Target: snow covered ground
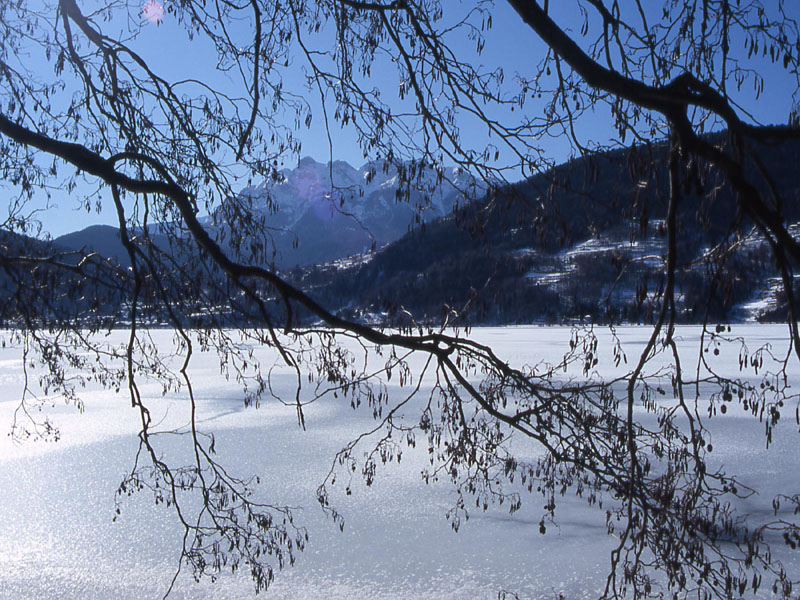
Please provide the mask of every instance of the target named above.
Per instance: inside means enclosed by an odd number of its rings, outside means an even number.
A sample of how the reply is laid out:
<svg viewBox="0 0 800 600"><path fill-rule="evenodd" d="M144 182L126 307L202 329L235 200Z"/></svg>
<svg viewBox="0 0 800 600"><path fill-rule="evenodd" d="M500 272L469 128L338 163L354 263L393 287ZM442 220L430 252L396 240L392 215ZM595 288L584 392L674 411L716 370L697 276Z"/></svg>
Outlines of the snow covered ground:
<svg viewBox="0 0 800 600"><path fill-rule="evenodd" d="M455 500L447 483L425 485L419 476L428 459L424 442L399 463L379 468L374 484L368 488L356 478L351 497L339 490L331 499L346 520L344 532L321 513L315 494L337 450L373 423L369 410L356 411L332 398L307 407L307 432L298 429L294 408L267 401L258 409L244 409L238 389L221 378L215 356L200 354L193 363L192 372L204 430L215 431L219 460L238 475L261 475L260 500L297 506L296 520L309 529L310 542L294 566L279 573L264 598L423 598L428 599L495 598L501 589L531 598L595 598L604 582L613 541L605 533L604 514L567 496L557 512L558 525L539 535L542 498L523 497L523 509L510 516L505 507L490 507L487 512L474 511L456 534L444 516ZM56 397L47 412L64 434L58 443L31 442L18 445L5 435L0 442L0 598L156 598L166 591L177 567L180 539L173 513L144 494L125 499L121 517L113 524L115 491L125 472L130 470L137 445L137 416L125 394L88 388L82 414ZM800 491L797 467L797 426L791 417L781 424L775 444L766 453L762 423L735 410L713 420L714 459L764 492L743 507L753 514L767 513L773 490ZM475 329L472 336L495 347L498 354L519 365L557 356L569 347L569 328L516 327ZM187 572L181 574L171 598L246 598L254 594L248 575L230 575L197 584ZM24 383L19 348L5 347L0 352L0 426L7 432ZM146 384L142 390L157 422L168 428L186 424L188 403L180 393L163 396L157 384ZM788 346L785 326L735 325L731 335L746 335L750 349L768 342L779 355ZM631 363L649 335L649 328L623 327L617 330ZM699 347L699 327L682 327L678 332L687 362ZM737 372L737 349L724 349L709 358L732 373ZM610 349L597 368L606 374L614 369ZM160 346L172 343L170 331L153 333ZM797 379L800 372L795 360L789 375Z"/></svg>

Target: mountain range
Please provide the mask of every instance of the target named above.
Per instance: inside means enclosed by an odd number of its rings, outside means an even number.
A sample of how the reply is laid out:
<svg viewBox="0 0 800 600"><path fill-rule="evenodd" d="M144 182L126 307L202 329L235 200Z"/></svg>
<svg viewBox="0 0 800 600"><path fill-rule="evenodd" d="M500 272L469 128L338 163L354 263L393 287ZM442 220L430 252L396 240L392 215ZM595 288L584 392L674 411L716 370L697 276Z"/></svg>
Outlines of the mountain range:
<svg viewBox="0 0 800 600"><path fill-rule="evenodd" d="M596 322L644 322L653 320L663 295L666 254L666 219L668 192L667 145L656 143L573 160L522 182L496 190L490 197L462 206L450 216L435 221L368 256L293 271L294 283L311 291L320 302L353 317L407 325L410 319L439 322L443 316L474 323L562 322L588 318ZM702 164L688 168L677 213L678 240L676 286L676 310L679 321L785 319L785 305L776 268L767 243L738 212L736 198L718 173ZM796 165L800 163L800 142L790 142L755 148L762 163L769 165L774 185L783 198L783 213L793 234L800 237L800 185ZM720 252L717 245L734 241L738 251L728 254ZM717 133L712 141L724 146L728 137Z"/></svg>
<svg viewBox="0 0 800 600"><path fill-rule="evenodd" d="M357 169L342 160L321 164L308 156L299 161L296 168L283 170L276 181L265 181L241 190L238 200L247 204L257 217L263 220L268 240L268 262L279 268L311 265L371 251L398 239L418 225L447 215L466 198L480 195L483 189L473 178L456 167L436 172L430 168L403 166L403 173L389 163L369 162ZM90 249L128 265L128 257L120 242L117 227L97 225L58 237L54 241L57 246L71 250ZM221 239L229 239L236 234L226 230L227 205L223 205L213 214L203 218L203 223ZM413 186L402 186L400 181L410 178Z"/></svg>
<svg viewBox="0 0 800 600"><path fill-rule="evenodd" d="M382 163L368 163L357 169L341 161L323 164L306 157L276 180L243 189L239 197L263 218L273 250L266 261L329 308L356 319L406 323L409 318L436 321L445 315L475 323L560 322L588 316L594 320L651 321L663 290L667 185L666 146L658 143L571 161L522 182L485 192L469 176L453 167L436 173L429 169L401 173ZM709 171L687 183L678 212L679 231L677 305L679 320L782 318L780 288L768 247L736 214L736 201L717 173ZM784 199L784 214L789 222L800 222L800 182L795 171L800 159L800 142L758 149ZM90 249L128 265L115 227L96 226L58 238L52 243L63 249ZM221 239L230 238L224 205L204 222ZM723 261L716 260L715 244L739 235L739 252ZM416 180L415 188L400 186L401 180ZM150 232L158 246L160 232ZM477 199L467 202L465 190Z"/></svg>

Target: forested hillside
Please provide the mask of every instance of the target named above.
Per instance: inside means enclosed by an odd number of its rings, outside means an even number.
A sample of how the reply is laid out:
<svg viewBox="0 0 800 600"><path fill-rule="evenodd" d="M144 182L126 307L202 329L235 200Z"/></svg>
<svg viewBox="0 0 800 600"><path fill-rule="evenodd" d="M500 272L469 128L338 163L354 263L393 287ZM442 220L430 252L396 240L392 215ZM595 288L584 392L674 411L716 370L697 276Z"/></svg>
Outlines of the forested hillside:
<svg viewBox="0 0 800 600"><path fill-rule="evenodd" d="M667 208L666 146L657 144L575 160L462 208L457 214L428 224L369 257L296 271L293 275L322 301L364 318L384 318L438 320L445 314L474 323L560 322L588 317L597 321L650 321L664 287L663 269L666 253L664 220ZM682 233L678 250L678 319L693 322L709 319L782 319L776 282L777 274L765 240L737 210L735 198L716 173L697 163L685 182L677 220ZM795 169L800 160L800 143L761 147L761 160L772 168L774 184L785 200L783 210L790 223L800 220L800 184ZM718 253L716 244L732 238L740 240L734 253ZM717 134L714 141L725 145L726 136ZM646 168L652 162L660 166L653 172Z"/></svg>
<svg viewBox="0 0 800 600"><path fill-rule="evenodd" d="M447 216L425 222L400 239L379 249L316 265L289 269L291 279L323 304L349 317L375 322L400 323L416 320L428 322L519 323L588 320L599 322L650 322L663 292L667 202L666 145L653 144L571 161L523 182L501 188L477 200L463 203ZM678 211L679 237L676 310L680 321L782 319L784 299L766 241L735 208L737 202L716 173L697 163L685 183ZM83 307L88 302L98 311L111 315L118 311L125 282L117 270L131 266L116 227L96 226L48 242L7 235L4 244L27 245L36 260L29 267L53 270L53 291L47 301ZM783 210L788 222L800 222L800 185L795 170L800 161L800 142L759 148L762 161L771 166L774 184L784 199ZM306 240L319 256L337 255L345 246L336 246L336 224L349 218L339 214L333 219L310 217L314 207L298 198L292 208ZM156 251L173 252L175 261L188 266L196 262L196 249L178 232L171 243L158 225L148 232ZM62 269L52 269L53 263L76 261L81 251L92 251L96 280L77 283ZM217 297L221 314L231 301L247 304L247 300L229 297L215 277L200 273L192 284ZM357 206L363 226L386 214L387 200L372 205L361 198ZM15 299L14 272L4 273L3 296ZM717 244L736 239L735 252L717 252ZM286 227L287 200L275 217ZM281 247L286 251L291 230L283 228ZM448 187L449 207L455 205L453 186ZM715 142L725 144L726 136L717 133ZM390 194L385 180L377 187ZM152 315L154 323L165 316L161 313Z"/></svg>

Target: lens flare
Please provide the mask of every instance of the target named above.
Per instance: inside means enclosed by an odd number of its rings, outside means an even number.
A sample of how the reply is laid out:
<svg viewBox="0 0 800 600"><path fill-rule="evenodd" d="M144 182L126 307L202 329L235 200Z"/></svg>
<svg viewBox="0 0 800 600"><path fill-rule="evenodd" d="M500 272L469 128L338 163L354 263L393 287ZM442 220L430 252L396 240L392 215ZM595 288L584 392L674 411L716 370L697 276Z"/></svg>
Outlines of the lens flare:
<svg viewBox="0 0 800 600"><path fill-rule="evenodd" d="M163 5L155 0L150 0L143 6L143 16L151 23L160 24L163 19L164 13Z"/></svg>

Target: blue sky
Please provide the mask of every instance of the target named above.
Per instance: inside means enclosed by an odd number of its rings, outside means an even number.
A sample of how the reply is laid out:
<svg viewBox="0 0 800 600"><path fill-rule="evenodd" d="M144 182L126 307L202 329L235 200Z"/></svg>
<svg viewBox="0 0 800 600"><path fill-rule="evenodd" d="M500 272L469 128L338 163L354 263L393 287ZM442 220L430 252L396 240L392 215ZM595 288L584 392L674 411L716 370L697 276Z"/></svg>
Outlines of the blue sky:
<svg viewBox="0 0 800 600"><path fill-rule="evenodd" d="M191 40L168 13L161 25L145 24L135 45L158 73L169 79L180 79L195 76L207 79L222 87L228 85L228 75L215 70L216 58L212 48L196 40ZM498 1L493 11L493 27L486 34L485 51L475 60L490 69L502 66L509 81L515 72L530 73L546 51L543 45L506 2ZM295 131L303 145L301 156L310 156L318 161L344 160L357 167L364 163L364 159L352 130L332 129L333 155L330 150L316 93L305 90L301 68L302 61L299 56L294 71L287 76L286 87L292 91L308 95L313 108L314 118L311 128ZM768 93L757 101L751 93L744 91L743 103L760 121L769 123L784 122L790 108L791 82L780 68L766 61L758 66L766 80ZM99 223L115 224L115 215L108 208L97 214L74 208L79 203L70 197L54 198L52 202L59 208L39 214L45 229L55 236ZM581 135L588 139L606 140L614 134L607 108L601 108L582 124ZM396 75L388 69L378 69L374 84L388 97L397 85ZM565 3L551 3L556 11L555 17L562 26L577 30L580 26L579 17L564 10ZM571 148L565 139L553 139L548 149L552 158L559 162L569 158ZM482 148L486 141L483 129L467 125L461 133L471 146ZM472 48L464 44L464 54L475 56ZM41 68L51 74L52 66L42 61ZM539 108L530 103L525 105L525 111L535 111ZM455 0L444 0L446 8Z"/></svg>

